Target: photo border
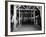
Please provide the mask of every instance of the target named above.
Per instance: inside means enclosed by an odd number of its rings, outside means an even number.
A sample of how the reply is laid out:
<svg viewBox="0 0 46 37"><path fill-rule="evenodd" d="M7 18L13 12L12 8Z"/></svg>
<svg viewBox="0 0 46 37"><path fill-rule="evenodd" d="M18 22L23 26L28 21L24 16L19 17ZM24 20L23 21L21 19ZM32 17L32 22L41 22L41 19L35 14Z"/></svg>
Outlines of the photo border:
<svg viewBox="0 0 46 37"><path fill-rule="evenodd" d="M5 36L19 36L30 35L38 35L45 34L45 3L39 2L29 2L25 1L27 2L23 1L5 1ZM14 2L25 3L29 3L40 4L44 4L44 33L40 33L30 34L26 34L14 35L8 35L8 9L7 5L8 7L8 2Z"/></svg>

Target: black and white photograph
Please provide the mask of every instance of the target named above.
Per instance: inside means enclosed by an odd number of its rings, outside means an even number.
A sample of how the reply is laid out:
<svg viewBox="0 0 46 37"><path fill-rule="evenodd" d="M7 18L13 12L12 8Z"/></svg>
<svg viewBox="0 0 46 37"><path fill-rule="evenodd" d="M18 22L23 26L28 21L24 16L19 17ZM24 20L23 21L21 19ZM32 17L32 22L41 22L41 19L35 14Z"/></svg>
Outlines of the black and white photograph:
<svg viewBox="0 0 46 37"><path fill-rule="evenodd" d="M8 35L14 35L27 34L31 34L44 33L44 4L36 3L23 2L8 2L8 6L7 4L8 10Z"/></svg>
<svg viewBox="0 0 46 37"><path fill-rule="evenodd" d="M14 7L14 5L11 5L11 31L15 32L16 31L32 31L41 30L41 14L40 13L42 9L42 6L35 6L23 5L17 5ZM15 14L15 9L14 8L16 8L16 12Z"/></svg>

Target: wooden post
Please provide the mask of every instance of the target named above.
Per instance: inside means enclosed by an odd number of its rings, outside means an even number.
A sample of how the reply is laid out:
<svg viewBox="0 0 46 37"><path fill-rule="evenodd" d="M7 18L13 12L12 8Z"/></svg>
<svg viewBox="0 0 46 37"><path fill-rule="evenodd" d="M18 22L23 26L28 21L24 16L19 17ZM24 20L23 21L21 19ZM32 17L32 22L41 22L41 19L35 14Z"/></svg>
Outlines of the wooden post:
<svg viewBox="0 0 46 37"><path fill-rule="evenodd" d="M20 24L20 8L19 10L19 26Z"/></svg>
<svg viewBox="0 0 46 37"><path fill-rule="evenodd" d="M34 25L35 23L35 9L34 11Z"/></svg>

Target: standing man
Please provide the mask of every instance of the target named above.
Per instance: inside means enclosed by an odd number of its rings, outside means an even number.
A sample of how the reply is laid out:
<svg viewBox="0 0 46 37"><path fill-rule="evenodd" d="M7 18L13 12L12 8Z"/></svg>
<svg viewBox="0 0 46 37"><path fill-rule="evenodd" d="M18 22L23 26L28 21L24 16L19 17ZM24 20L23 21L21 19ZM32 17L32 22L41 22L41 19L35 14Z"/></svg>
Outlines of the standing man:
<svg viewBox="0 0 46 37"><path fill-rule="evenodd" d="M15 15L13 15L12 22L14 22L14 30L17 30L17 26L16 28L18 22Z"/></svg>

